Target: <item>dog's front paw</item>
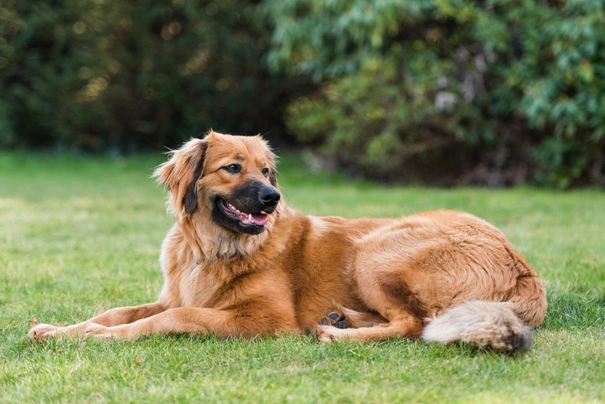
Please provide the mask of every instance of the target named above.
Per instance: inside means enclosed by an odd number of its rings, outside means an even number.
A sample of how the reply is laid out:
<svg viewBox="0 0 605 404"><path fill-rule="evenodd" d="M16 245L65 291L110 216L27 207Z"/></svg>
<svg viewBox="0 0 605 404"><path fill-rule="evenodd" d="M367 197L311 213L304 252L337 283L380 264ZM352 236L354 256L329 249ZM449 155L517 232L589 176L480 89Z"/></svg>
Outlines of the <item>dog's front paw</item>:
<svg viewBox="0 0 605 404"><path fill-rule="evenodd" d="M64 335L60 331L63 327L56 326L47 324L37 324L29 331L28 336L33 339L40 341L43 341L50 338L60 338Z"/></svg>

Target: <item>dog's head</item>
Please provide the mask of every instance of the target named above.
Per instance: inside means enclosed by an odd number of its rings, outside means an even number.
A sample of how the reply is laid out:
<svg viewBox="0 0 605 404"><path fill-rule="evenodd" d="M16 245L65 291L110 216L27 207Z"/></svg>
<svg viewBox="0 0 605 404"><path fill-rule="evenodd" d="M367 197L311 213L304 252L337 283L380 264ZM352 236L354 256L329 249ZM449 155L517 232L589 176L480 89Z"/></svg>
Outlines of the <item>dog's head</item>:
<svg viewBox="0 0 605 404"><path fill-rule="evenodd" d="M276 179L275 158L268 145L260 136L252 137L224 135L211 131L204 139L193 139L172 153L170 160L158 167L153 175L170 191L170 206L179 219L184 218L200 213L210 218L215 224L228 231L253 235L262 233L270 220L270 216L277 208L281 198Z"/></svg>

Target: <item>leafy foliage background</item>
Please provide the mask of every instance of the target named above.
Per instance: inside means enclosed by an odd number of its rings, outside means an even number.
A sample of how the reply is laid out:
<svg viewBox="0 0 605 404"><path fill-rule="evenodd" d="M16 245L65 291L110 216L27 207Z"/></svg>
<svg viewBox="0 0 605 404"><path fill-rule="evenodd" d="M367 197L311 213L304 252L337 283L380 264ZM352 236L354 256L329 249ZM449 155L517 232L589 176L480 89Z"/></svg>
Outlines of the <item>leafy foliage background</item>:
<svg viewBox="0 0 605 404"><path fill-rule="evenodd" d="M266 24L255 19L256 2L238 0L214 2L205 1L95 0L35 1L6 0L0 7L0 36L1 40L0 73L0 143L7 145L125 151L176 145L211 128L227 132L256 134L269 131L274 137L284 133L280 118L287 98L296 91L298 80L287 79L280 73L269 74L261 60L268 45L269 32Z"/></svg>
<svg viewBox="0 0 605 404"><path fill-rule="evenodd" d="M309 76L323 84L321 91L290 104L287 117L288 127L302 141L313 145L320 155L357 173L390 180L411 179L441 183L470 183L500 186L532 180L559 188L582 183L604 184L605 86L605 17L603 1L551 1L495 0L478 2L465 0L369 1L286 0L278 2L265 2L265 6L275 25L269 61L274 67Z"/></svg>
<svg viewBox="0 0 605 404"><path fill-rule="evenodd" d="M240 134L264 133L274 144L300 144L312 151L311 160L322 166L343 169L354 175L390 181L501 186L530 182L561 188L585 184L605 185L605 0L488 0L479 2L467 0L295 0L265 1L139 0L43 0L32 2L5 0L0 5L0 148L30 147L122 152L172 147L209 129Z"/></svg>

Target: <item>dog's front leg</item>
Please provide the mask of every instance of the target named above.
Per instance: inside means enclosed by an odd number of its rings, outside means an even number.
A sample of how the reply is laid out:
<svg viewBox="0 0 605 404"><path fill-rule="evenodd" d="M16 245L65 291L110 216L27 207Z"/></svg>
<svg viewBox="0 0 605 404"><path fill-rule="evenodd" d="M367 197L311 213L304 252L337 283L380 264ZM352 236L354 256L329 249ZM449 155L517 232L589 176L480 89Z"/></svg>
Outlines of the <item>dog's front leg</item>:
<svg viewBox="0 0 605 404"><path fill-rule="evenodd" d="M110 327L134 322L138 320L158 314L166 310L167 306L161 303L158 302L137 306L114 308L86 321L73 325L64 327L47 324L37 324L30 330L29 335L32 339L42 340L53 338L72 337L80 335L85 335L87 327L91 324L97 324L103 326Z"/></svg>
<svg viewBox="0 0 605 404"><path fill-rule="evenodd" d="M261 324L251 321L249 316L243 315L232 310L222 310L205 308L180 307L171 309L148 318L142 319L130 324L126 324L110 327L103 326L96 324L89 324L86 330L86 335L101 338L112 338L133 340L145 335L156 334L179 334L183 333L212 334L225 338L229 336L240 337L250 337L272 333L271 327L265 327Z"/></svg>

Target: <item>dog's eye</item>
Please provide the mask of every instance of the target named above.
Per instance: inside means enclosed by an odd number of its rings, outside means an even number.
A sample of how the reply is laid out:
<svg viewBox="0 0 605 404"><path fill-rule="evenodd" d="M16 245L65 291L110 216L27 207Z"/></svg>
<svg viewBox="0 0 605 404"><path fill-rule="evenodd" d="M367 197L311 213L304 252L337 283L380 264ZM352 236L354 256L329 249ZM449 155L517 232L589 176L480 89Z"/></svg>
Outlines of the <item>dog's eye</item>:
<svg viewBox="0 0 605 404"><path fill-rule="evenodd" d="M263 177L268 177L269 173L269 169L267 168L263 168L262 173L265 176Z"/></svg>
<svg viewBox="0 0 605 404"><path fill-rule="evenodd" d="M230 164L230 165L223 167L223 169L232 174L236 174L240 172L242 168L240 164Z"/></svg>

